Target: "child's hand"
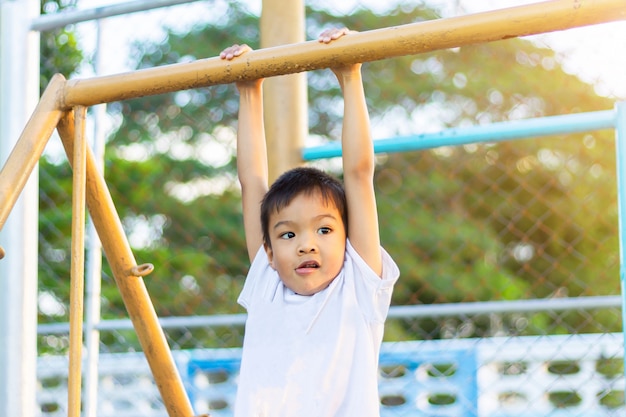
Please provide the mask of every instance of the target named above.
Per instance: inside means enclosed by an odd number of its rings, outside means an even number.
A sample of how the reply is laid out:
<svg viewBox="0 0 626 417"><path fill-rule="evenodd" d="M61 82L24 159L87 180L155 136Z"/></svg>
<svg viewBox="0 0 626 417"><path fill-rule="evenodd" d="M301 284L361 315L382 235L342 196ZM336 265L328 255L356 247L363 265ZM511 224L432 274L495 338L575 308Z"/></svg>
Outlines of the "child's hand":
<svg viewBox="0 0 626 417"><path fill-rule="evenodd" d="M352 31L345 27L341 28L332 28L324 30L318 37L319 42L328 44L328 43L341 37L347 35L351 33L357 33L354 31Z"/></svg>
<svg viewBox="0 0 626 417"><path fill-rule="evenodd" d="M344 36L357 32L349 29L345 27L341 28L332 28L324 30L318 37L318 42L328 44L331 42ZM350 65L330 68L337 77L343 89L343 77L351 74L360 73L361 63Z"/></svg>
<svg viewBox="0 0 626 417"><path fill-rule="evenodd" d="M240 56L249 51L252 51L252 48L246 44L235 44L223 50L220 54L220 58L224 60L232 60ZM252 88L257 88L261 86L263 79L259 79L248 81L239 81L235 83L237 88L240 92L245 89Z"/></svg>
<svg viewBox="0 0 626 417"><path fill-rule="evenodd" d="M238 45L240 44L235 44L223 50L220 54L220 59L231 60L240 56L246 52L250 51L253 49L246 44Z"/></svg>

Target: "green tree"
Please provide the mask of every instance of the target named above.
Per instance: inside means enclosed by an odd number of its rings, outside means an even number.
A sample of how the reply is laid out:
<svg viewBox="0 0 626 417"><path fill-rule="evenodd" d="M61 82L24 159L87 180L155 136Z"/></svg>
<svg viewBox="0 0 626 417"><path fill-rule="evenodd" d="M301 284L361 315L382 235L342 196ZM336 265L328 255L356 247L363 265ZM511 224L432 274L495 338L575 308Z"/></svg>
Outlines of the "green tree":
<svg viewBox="0 0 626 417"><path fill-rule="evenodd" d="M59 28L41 33L40 50L40 90L45 89L52 76L57 73L63 74L67 78L74 74L84 61L85 57L79 46L77 37L72 25L67 27ZM72 9L76 6L78 0L41 0L41 15L50 14Z"/></svg>
<svg viewBox="0 0 626 417"><path fill-rule="evenodd" d="M449 302L547 297L564 289L570 296L616 293L616 232L614 165L608 139L611 131L592 134L461 147L380 156L376 179L383 244L399 263L402 275L394 293L394 303L406 305ZM234 156L234 143L238 97L232 84L113 103L109 110L121 120L118 130L109 138L105 175L139 262L153 262L157 270L145 280L160 315L216 314L241 311L235 302L248 266L242 228ZM518 119L611 108L613 102L594 93L593 87L562 71L554 52L518 38L365 64L363 70L366 93L373 121L386 126L389 135ZM167 42L136 44L139 69L216 56L226 46L236 42L258 47L258 18L233 1L225 12L186 33L169 32ZM438 18L433 10L419 6L410 9L397 7L382 14L359 8L348 16L336 16L326 11L307 8L307 37L314 38L321 28L339 22L360 31ZM340 91L328 70L308 73L310 132L318 138L339 138L341 120ZM108 286L105 316L115 316L122 308L118 294ZM442 337L441 325L433 321L421 321L419 337ZM410 325L394 327L393 338L416 337ZM561 325L542 317L534 324L547 331ZM581 332L589 328L575 318L565 324ZM490 324L479 321L475 334L488 333ZM587 205L571 208L573 196ZM511 329L530 333L538 329ZM318 163L336 170L333 163ZM606 326L614 325L609 316Z"/></svg>
<svg viewBox="0 0 626 417"><path fill-rule="evenodd" d="M39 313L40 322L50 321L59 316L67 315L68 311L66 307L69 297L69 269L66 261L69 257L69 243L71 214L68 199L71 194L71 183L72 173L67 164L61 164L51 161L48 155L44 155L40 161L39 169L40 185L39 194L40 204L39 229L40 233L39 244L39 290L43 306ZM67 78L73 75L84 61L84 55L78 44L77 36L72 26L41 32L40 45L40 91L44 90L54 74L61 73ZM60 12L74 8L78 0L41 0L41 15Z"/></svg>

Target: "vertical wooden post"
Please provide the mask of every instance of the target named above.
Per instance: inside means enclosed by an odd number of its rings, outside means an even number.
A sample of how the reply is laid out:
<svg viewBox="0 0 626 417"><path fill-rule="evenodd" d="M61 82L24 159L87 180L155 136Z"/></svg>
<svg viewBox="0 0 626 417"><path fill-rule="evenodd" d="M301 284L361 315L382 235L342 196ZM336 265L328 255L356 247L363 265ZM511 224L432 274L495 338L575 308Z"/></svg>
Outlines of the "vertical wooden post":
<svg viewBox="0 0 626 417"><path fill-rule="evenodd" d="M299 73L269 78L264 81L264 102L265 126L267 138L269 175L270 183L277 178L282 172L302 164L301 152L308 130L306 73ZM303 42L305 37L305 8L303 0L263 0L260 27L262 48Z"/></svg>
<svg viewBox="0 0 626 417"><path fill-rule="evenodd" d="M72 221L70 292L70 319L69 352L68 397L68 417L81 417L81 390L83 333L82 329L83 321L84 277L84 254L85 220L86 163L86 153L87 149L85 133L86 107L78 105L75 110L75 128L73 156Z"/></svg>

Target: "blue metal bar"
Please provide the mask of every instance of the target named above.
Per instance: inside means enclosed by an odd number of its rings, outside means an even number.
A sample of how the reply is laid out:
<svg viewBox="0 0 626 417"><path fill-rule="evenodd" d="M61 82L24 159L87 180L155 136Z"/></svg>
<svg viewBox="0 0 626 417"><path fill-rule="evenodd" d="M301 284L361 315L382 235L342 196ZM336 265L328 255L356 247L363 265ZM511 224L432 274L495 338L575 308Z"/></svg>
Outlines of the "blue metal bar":
<svg viewBox="0 0 626 417"><path fill-rule="evenodd" d="M502 141L560 134L576 133L604 129L611 129L615 127L616 112L611 110L545 117L489 124L490 125L447 129L440 132L397 137L388 139L374 140L374 153L382 153L403 152L428 149L444 146L455 146L483 142L498 142ZM341 145L338 141L323 145L303 149L302 159L306 161L341 156Z"/></svg>
<svg viewBox="0 0 626 417"><path fill-rule="evenodd" d="M626 300L626 196L626 102L616 103L616 123L615 127L616 149L617 164L616 165L618 208L619 246L620 274L622 304L622 322L624 342L624 346L626 346L626 305L624 301ZM624 355L624 377L626 380L626 355Z"/></svg>

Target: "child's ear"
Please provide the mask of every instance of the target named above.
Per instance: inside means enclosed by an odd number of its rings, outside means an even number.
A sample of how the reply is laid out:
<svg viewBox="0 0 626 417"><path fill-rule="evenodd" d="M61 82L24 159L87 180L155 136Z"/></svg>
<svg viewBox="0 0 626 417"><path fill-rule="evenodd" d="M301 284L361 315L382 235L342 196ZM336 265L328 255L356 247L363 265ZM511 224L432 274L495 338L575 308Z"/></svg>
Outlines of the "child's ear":
<svg viewBox="0 0 626 417"><path fill-rule="evenodd" d="M263 244L267 256L269 265L274 269L276 269L275 268L273 264L273 253L272 249L270 245L266 243Z"/></svg>

